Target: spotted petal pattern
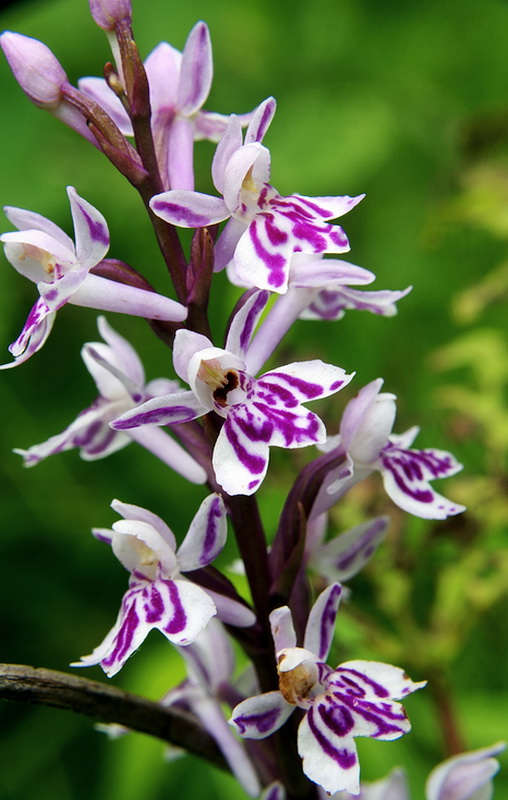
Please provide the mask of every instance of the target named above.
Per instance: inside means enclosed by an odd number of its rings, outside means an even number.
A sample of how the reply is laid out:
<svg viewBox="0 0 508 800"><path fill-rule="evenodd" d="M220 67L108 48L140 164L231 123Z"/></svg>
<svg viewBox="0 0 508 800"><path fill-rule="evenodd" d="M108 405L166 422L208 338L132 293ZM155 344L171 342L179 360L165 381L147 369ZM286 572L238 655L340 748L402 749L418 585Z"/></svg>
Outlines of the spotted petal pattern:
<svg viewBox="0 0 508 800"><path fill-rule="evenodd" d="M212 169L214 184L224 199L196 193L170 191L154 196L150 202L153 212L171 224L189 227L208 225L232 217L218 241L216 252L216 269L223 269L231 260L239 280L247 285L280 293L287 292L291 259L294 253L343 253L349 250L348 239L342 228L327 222L349 212L364 196L312 197L299 195L281 196L270 183L270 153L260 142L273 113L267 101L264 116L257 115L248 131L243 146L238 119L232 117L217 150Z"/></svg>
<svg viewBox="0 0 508 800"><path fill-rule="evenodd" d="M418 450L410 448L419 428L413 428L400 435L392 434L396 413L396 398L394 394L380 393L383 381L379 379L365 386L347 406L343 415L338 442L334 436L323 449L329 451L336 446L342 448L346 457L346 463L338 472L330 472L317 498L311 515L316 516L328 509L355 484L376 470L381 472L385 490L392 500L403 509L419 517L431 519L442 519L465 511L464 506L451 502L436 492L430 484L431 480L451 476L461 470L462 466L449 452L433 449Z"/></svg>
<svg viewBox="0 0 508 800"><path fill-rule="evenodd" d="M7 259L19 273L36 283L40 297L33 307L19 337L9 348L15 359L12 363L0 366L0 369L9 368L24 362L43 346L52 328L55 312L68 302L101 310L125 313L156 319L182 321L187 317L187 309L179 303L146 290L122 284L91 274L90 270L104 259L109 247L109 233L106 221L101 213L79 195L73 187L67 187L75 235L75 243L56 225L41 215L22 209L10 207L5 208L7 217L19 230L0 235Z"/></svg>
<svg viewBox="0 0 508 800"><path fill-rule="evenodd" d="M111 429L109 422L125 410L133 407L145 398L166 392L175 393L179 387L177 382L164 379L152 381L145 385L144 369L137 353L125 339L115 332L103 316L98 318L99 331L106 343L100 342L87 343L82 349L82 356L86 366L95 381L99 395L88 408L84 409L68 427L43 443L32 446L26 450L19 449L15 451L23 457L25 466L33 466L49 456L78 447L82 459L89 461L103 458L123 448L134 439L166 464L193 483L205 483L206 472L177 442L161 429L148 429L125 433Z"/></svg>
<svg viewBox="0 0 508 800"><path fill-rule="evenodd" d="M318 360L291 364L266 373L257 380L246 371L243 359L256 323L266 303L268 293L260 291L251 295L234 317L228 335L227 345L232 351L214 347L205 336L182 329L176 333L173 357L177 373L187 380L193 391L155 398L126 413L110 424L117 431L145 425L164 425L189 420L205 414L212 409L225 420L214 448L212 462L217 481L228 494L253 494L264 479L268 467L269 447L298 448L325 441L326 431L319 417L305 408L303 403L328 396L338 391L352 379L344 370Z"/></svg>
<svg viewBox="0 0 508 800"><path fill-rule="evenodd" d="M410 725L403 708L397 701L426 684L412 682L400 668L378 662L356 661L346 662L333 670L324 663L330 644L340 593L340 585L334 584L321 594L310 614L305 633L304 648L290 646L276 652L281 692L271 692L249 698L233 709L231 721L241 736L258 739L267 737L281 726L297 706L306 712L298 728L298 751L302 759L304 773L331 795L342 790L356 795L360 792L358 758L354 738L361 735L388 741L397 738L410 730ZM294 631L290 623L288 608L273 611L270 618L276 646L293 641ZM312 645L318 650L314 654L307 648Z"/></svg>
<svg viewBox="0 0 508 800"><path fill-rule="evenodd" d="M225 543L226 531L225 521L226 513L223 502L218 495L211 495L203 501L179 550L174 552L174 536L170 529L155 515L145 509L114 501L114 508L125 518L113 524L112 532L100 528L96 533L97 538L111 544L114 553L131 575L129 588L123 598L118 618L113 628L97 648L72 666L90 666L99 663L109 676L116 674L154 628L158 629L172 644L187 645L194 641L217 611L214 601L202 588L180 577L180 572L192 571L209 563L220 551Z"/></svg>

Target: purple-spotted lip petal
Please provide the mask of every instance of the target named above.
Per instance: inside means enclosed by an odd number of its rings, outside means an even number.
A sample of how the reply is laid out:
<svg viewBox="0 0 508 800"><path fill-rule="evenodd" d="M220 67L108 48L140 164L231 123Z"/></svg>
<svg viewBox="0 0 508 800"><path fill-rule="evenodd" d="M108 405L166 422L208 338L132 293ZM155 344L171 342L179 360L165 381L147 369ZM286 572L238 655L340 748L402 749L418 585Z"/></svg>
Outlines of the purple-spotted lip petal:
<svg viewBox="0 0 508 800"><path fill-rule="evenodd" d="M155 628L165 635L168 640L177 645L186 645L195 640L215 613L215 605L206 593L199 587L187 581L175 580L158 580L132 583L130 588L124 596L120 612L114 627L90 656L86 656L71 666L91 666L99 663L109 677L115 675L122 667L130 656L137 650L151 630Z"/></svg>
<svg viewBox="0 0 508 800"><path fill-rule="evenodd" d="M359 794L359 766L356 748L352 735L348 732L349 720L341 715L334 719L333 709L326 703L312 705L300 724L298 731L298 752L302 759L303 770L308 778L322 787L330 795L342 790L355 794Z"/></svg>
<svg viewBox="0 0 508 800"><path fill-rule="evenodd" d="M442 519L465 511L465 506L451 502L435 491L430 484L431 480L453 475L462 469L462 465L448 452L433 449L421 450L403 449L390 442L381 451L378 466L382 475L385 490L394 502L409 513L428 519Z"/></svg>

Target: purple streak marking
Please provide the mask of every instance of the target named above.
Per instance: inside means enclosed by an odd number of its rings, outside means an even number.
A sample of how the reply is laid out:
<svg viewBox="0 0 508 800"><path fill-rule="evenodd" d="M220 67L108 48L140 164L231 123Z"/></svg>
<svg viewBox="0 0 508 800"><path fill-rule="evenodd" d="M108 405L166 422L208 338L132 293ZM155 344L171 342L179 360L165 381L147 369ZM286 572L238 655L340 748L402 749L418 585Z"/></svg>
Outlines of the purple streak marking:
<svg viewBox="0 0 508 800"><path fill-rule="evenodd" d="M330 648L331 636L335 623L337 610L336 605L337 597L340 597L342 589L338 586L333 589L323 610L321 618L320 629L320 640L319 649L317 654L320 658L324 659L327 655Z"/></svg>
<svg viewBox="0 0 508 800"><path fill-rule="evenodd" d="M336 671L339 672L340 676L347 680L347 675L353 676L361 680L365 684L373 690L376 696L385 698L390 696L389 691L384 687L361 672L352 668L343 667ZM360 690L364 695L364 691L356 684Z"/></svg>
<svg viewBox="0 0 508 800"><path fill-rule="evenodd" d="M92 218L84 208L80 206L79 209L82 216L87 224L92 241L100 243L106 246L109 245L109 237L107 229L101 221L92 219Z"/></svg>
<svg viewBox="0 0 508 800"><path fill-rule="evenodd" d="M247 732L249 726L254 727L261 733L265 733L273 728L280 713L279 709L275 708L261 714L245 715L235 718L235 723L238 727L240 734L243 734Z"/></svg>
<svg viewBox="0 0 508 800"><path fill-rule="evenodd" d="M218 533L218 524L222 516L220 501L217 496L213 501L208 515L206 531L204 539L202 551L199 560L200 564L204 565L208 564L212 560L216 544Z"/></svg>
<svg viewBox="0 0 508 800"><path fill-rule="evenodd" d="M122 605L123 622L116 636L110 653L103 658L101 664L106 667L112 666L115 663L121 662L126 658L131 647L134 635L140 621L135 609L136 601L136 595L142 590L139 588L134 590L130 590L123 598Z"/></svg>
<svg viewBox="0 0 508 800"><path fill-rule="evenodd" d="M163 581L167 588L169 593L169 599L173 606L173 617L164 628L164 632L173 635L181 632L185 628L187 621L187 616L181 602L176 584L172 581Z"/></svg>
<svg viewBox="0 0 508 800"><path fill-rule="evenodd" d="M165 610L164 602L161 593L155 583L148 587L143 592L144 601L143 610L144 608L146 622L153 625L161 621Z"/></svg>
<svg viewBox="0 0 508 800"><path fill-rule="evenodd" d="M402 708L399 715L390 710L390 704L377 705L368 701L358 699L349 695L334 691L333 696L335 702L350 708L351 712L377 727L377 729L374 733L369 735L375 737L385 736L392 733L405 733L404 728L399 725L386 721L388 720L395 720L401 722L405 722L407 718Z"/></svg>
<svg viewBox="0 0 508 800"><path fill-rule="evenodd" d="M356 754L346 749L348 748L340 749L336 748L332 744L322 733L317 726L314 720L314 708L311 708L307 714L307 718L311 732L326 755L336 762L343 770L351 769L357 762Z"/></svg>
<svg viewBox="0 0 508 800"><path fill-rule="evenodd" d="M343 737L349 733L354 727L354 720L353 716L349 710L343 706L318 704L317 708L317 712L325 724L336 736Z"/></svg>
<svg viewBox="0 0 508 800"><path fill-rule="evenodd" d="M116 437L117 433L104 424L103 426L103 430L99 431L95 437L86 445L82 447L89 455L96 455L103 452Z"/></svg>
<svg viewBox="0 0 508 800"><path fill-rule="evenodd" d="M285 280L287 268L287 259L281 254L271 253L265 248L260 239L258 233L255 218L248 228L248 234L254 247L255 253L261 260L269 271L268 281L271 287L279 287L283 285ZM259 220L260 225L265 220ZM258 216L264 217L266 215L262 214Z"/></svg>
<svg viewBox="0 0 508 800"><path fill-rule="evenodd" d="M185 227L204 227L210 224L210 217L198 214L183 206L165 201L153 202L152 207L155 213L165 214L169 215L173 224L182 225ZM225 217L229 216L225 208Z"/></svg>
<svg viewBox="0 0 508 800"><path fill-rule="evenodd" d="M267 441L271 438L274 429L283 435L285 442L285 446L288 447L294 442L303 442L312 443L316 441L317 433L319 429L319 419L314 413L307 411L305 417L301 414L296 414L282 409L269 407L263 403L254 401L252 405L265 417L271 428L270 435ZM306 422L306 427L301 427L297 423Z"/></svg>
<svg viewBox="0 0 508 800"><path fill-rule="evenodd" d="M303 395L310 399L316 398L323 394L324 388L323 386L318 384L309 382L295 376L282 372L273 371L268 374L269 378L275 377L279 379L300 392ZM276 392L285 392L283 388L276 385L274 386L267 381L263 381L263 376L257 383L269 386Z"/></svg>
<svg viewBox="0 0 508 800"><path fill-rule="evenodd" d="M116 430L121 430L138 427L146 424L151 425L158 425L175 424L192 420L199 416L193 408L182 406L172 406L168 407L164 407L135 415L127 420L116 420L110 424Z"/></svg>
<svg viewBox="0 0 508 800"><path fill-rule="evenodd" d="M50 302L56 299L58 295L58 289L54 288L52 288L45 293L45 299Z"/></svg>
<svg viewBox="0 0 508 800"><path fill-rule="evenodd" d="M346 569L350 567L358 557L362 555L367 559L374 551L375 547L371 543L373 538L377 536L379 532L383 530L387 524L382 520L378 520L345 552L338 557L335 564L338 569Z"/></svg>
<svg viewBox="0 0 508 800"><path fill-rule="evenodd" d="M257 132L255 137L255 141L261 142L266 132L268 126L272 117L273 109L273 102L267 104L264 110L263 115L259 123Z"/></svg>
<svg viewBox="0 0 508 800"><path fill-rule="evenodd" d="M249 344L256 323L259 315L266 304L269 294L267 291L262 291L256 300L246 318L240 338L240 345L242 353L245 353Z"/></svg>
<svg viewBox="0 0 508 800"><path fill-rule="evenodd" d="M240 443L238 435L234 429L232 420L227 419L224 425L224 431L227 438L234 449L237 457L241 464L247 468L250 473L254 475L263 473L266 465L266 458L249 453L247 449ZM243 431L244 426L235 418L234 423Z"/></svg>

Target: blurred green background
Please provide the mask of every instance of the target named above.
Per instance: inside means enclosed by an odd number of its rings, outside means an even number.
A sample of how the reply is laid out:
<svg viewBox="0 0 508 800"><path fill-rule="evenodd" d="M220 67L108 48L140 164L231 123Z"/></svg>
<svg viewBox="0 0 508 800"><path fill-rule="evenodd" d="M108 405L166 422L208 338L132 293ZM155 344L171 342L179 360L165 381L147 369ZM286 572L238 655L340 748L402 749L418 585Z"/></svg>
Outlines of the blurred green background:
<svg viewBox="0 0 508 800"><path fill-rule="evenodd" d="M351 260L377 273L376 289L414 287L392 320L354 312L338 323L299 323L277 353L279 362L319 357L358 372L349 396L373 378L384 376L386 389L399 395L398 431L416 423L423 427L417 445L451 449L465 465L464 474L448 481L441 491L471 507L467 516L436 525L402 520L373 483L336 513L337 526L346 526L382 509L394 514L394 534L369 571L351 584L363 618L345 610L337 633L337 656L394 658L420 680L440 657L445 685L452 686L457 716L467 748L482 747L508 735L507 673L506 452L508 447L506 318L508 219L508 3L491 0L409 1L335 0L241 3L225 0L183 3L134 0L134 31L144 57L163 38L180 49L197 19L208 21L214 46L215 78L207 109L226 113L248 111L270 93L278 99L278 112L265 141L272 151L272 181L282 194L297 192L311 195L367 193L365 201L342 221L352 244ZM180 539L205 491L191 487L134 445L107 459L90 465L70 451L25 472L12 449L39 443L63 428L94 398L94 386L78 355L83 342L97 339L95 312L70 306L59 312L54 331L43 350L19 369L0 373L0 393L4 423L0 429L2 661L61 669L99 643L115 618L127 576L110 551L91 538L90 527L110 525L115 518L108 505L114 497L149 508L164 517ZM109 743L84 717L7 703L0 707L0 800L159 800L169 797L243 798L233 781L191 759L165 763L162 744L137 735ZM65 188L69 183L106 215L111 231L111 256L123 259L145 274L162 293L171 290L140 201L97 150L26 100L2 59L0 77L3 117L0 154L2 203L36 210L72 232ZM58 57L74 84L80 76L99 75L110 56L105 36L92 22L85 0L16 3L0 15L1 27L42 39ZM444 755L432 693L421 693L406 703L415 732L391 744L359 741L364 779L378 779L397 763L408 768L414 798L422 798L424 776ZM154 633L114 682L155 699L184 675L180 658ZM4 258L0 274L0 339L8 361L7 345L16 338L35 297L33 285L16 274ZM138 348L149 378L172 374L169 353L142 321L109 315L109 321ZM269 530L273 528L287 487L304 456L274 453L271 475L261 499ZM220 275L214 289L214 329L219 337L237 292ZM211 191L209 168L213 145L197 145L198 190ZM335 432L344 398L321 409ZM507 775L497 779L497 798L508 796ZM237 555L231 541L221 563ZM99 668L86 673L102 680Z"/></svg>

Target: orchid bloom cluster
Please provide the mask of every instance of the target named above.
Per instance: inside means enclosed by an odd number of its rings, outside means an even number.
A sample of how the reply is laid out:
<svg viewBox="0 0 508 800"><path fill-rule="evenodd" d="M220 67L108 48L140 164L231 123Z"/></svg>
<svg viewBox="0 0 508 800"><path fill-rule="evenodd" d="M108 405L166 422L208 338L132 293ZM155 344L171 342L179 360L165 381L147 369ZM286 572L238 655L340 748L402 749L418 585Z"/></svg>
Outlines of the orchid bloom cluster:
<svg viewBox="0 0 508 800"><path fill-rule="evenodd" d="M426 683L409 679L401 667L354 657L332 668L326 661L334 644L335 620L341 596L355 597L343 584L365 567L383 541L390 519L381 515L326 540L329 510L355 485L378 470L389 498L405 512L426 519L444 519L465 509L434 491L431 481L455 474L462 467L451 454L437 449L411 449L417 428L395 435L396 395L381 392L381 378L361 388L340 413L338 393L358 376L318 358L265 368L290 327L311 320L340 320L347 311L361 310L390 317L410 289L363 291L376 277L371 271L341 259L351 249L344 229L334 222L351 212L364 197L283 195L270 183L271 153L263 142L277 107L271 96L247 113L226 115L203 110L214 77L210 36L205 22L196 23L182 52L162 41L142 63L132 34L130 0L89 0L93 19L107 33L113 56L102 77L85 77L73 88L59 62L43 43L9 31L1 35L2 49L22 90L36 105L51 112L99 150L138 191L148 211L171 282L167 296L157 293L138 269L111 256L107 219L72 187L67 188L75 238L39 213L9 206L4 212L15 230L0 235L8 263L37 286L38 296L2 370L24 364L46 344L58 310L67 303L146 319L172 351L173 373L165 360L159 377L148 381L136 350L101 314L97 323L102 341L85 343L81 354L99 394L62 432L18 452L28 467L74 447L86 461L109 457L132 441L203 491L186 535L181 539L161 517L130 502L113 500L112 508L122 519L92 531L97 540L107 543L130 577L115 624L99 645L72 666L100 665L111 678L141 646L154 628L184 657L189 677L161 699L162 708L186 710L217 745L230 769L249 796L317 798L321 796L406 799L409 795L401 772L374 786L361 785L356 736L392 741L410 731L410 723L400 702ZM269 448L307 449L306 466L296 475L271 542L266 536L255 496L270 473ZM464 799L490 778L496 747L457 760L430 776L428 800ZM211 335L208 308L211 282L231 283L239 299L224 321L224 340ZM217 143L211 169L216 195L195 191L194 146L204 138ZM236 539L250 593L244 598L216 562L229 536ZM236 678L231 638L237 640L251 666L242 678ZM327 397L330 427L308 404ZM184 252L177 229L194 229L190 256Z"/></svg>

